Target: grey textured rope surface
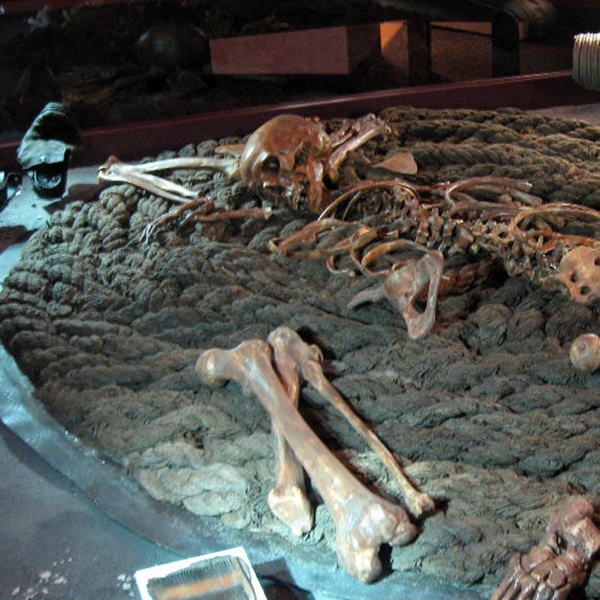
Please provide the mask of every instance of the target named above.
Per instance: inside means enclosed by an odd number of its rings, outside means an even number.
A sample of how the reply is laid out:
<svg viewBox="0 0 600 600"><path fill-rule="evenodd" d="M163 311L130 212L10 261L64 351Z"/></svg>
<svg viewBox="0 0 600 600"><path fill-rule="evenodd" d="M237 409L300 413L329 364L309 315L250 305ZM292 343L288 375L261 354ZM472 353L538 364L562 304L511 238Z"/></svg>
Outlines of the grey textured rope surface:
<svg viewBox="0 0 600 600"><path fill-rule="evenodd" d="M146 244L139 239L145 225L171 208L167 202L124 185L106 188L95 201L71 203L29 241L22 258L7 278L0 299L0 338L36 388L36 397L71 432L122 467L154 497L210 520L268 537L273 545L301 547L318 562L335 535L325 510L318 509L316 530L298 541L267 510L266 495L275 478L267 417L257 400L244 397L234 383L216 391L200 385L193 371L200 350L214 346L229 347L249 338L265 338L272 329L287 324L324 351L328 377L403 461L410 476L444 508L426 521L415 543L391 552L392 579L407 571L474 586L494 586L501 578L511 555L535 545L557 508L573 494L600 495L600 374L579 375L568 362L568 344L580 333L600 330L599 309L578 306L556 291L540 289L524 279L497 277L440 302L436 327L424 341L409 341L401 318L387 305L369 305L350 311L345 305L358 291L374 283L362 277L331 276L321 262L277 260L265 250L269 238L297 229L306 219L280 210L269 222L247 221L162 229ZM382 113L396 131L391 139L369 144L370 154L387 153L395 146L411 148L419 165L418 182L432 182L492 173L531 180L536 193L551 201L568 201L598 207L598 127L517 112L439 111L392 108ZM376 486L393 496L396 490L347 424L308 387L302 399L302 413L326 442ZM182 172L173 176L212 194L222 207L256 206L257 200L241 186L218 177ZM600 571L595 567L587 589L588 597L600 597ZM180 153L210 154L216 141L185 147Z"/></svg>

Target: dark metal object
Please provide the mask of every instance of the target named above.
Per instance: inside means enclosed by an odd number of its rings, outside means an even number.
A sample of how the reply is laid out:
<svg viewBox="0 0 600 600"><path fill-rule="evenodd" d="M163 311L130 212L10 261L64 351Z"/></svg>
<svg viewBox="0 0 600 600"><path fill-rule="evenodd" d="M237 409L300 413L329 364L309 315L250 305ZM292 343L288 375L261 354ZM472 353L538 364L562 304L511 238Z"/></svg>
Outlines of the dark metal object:
<svg viewBox="0 0 600 600"><path fill-rule="evenodd" d="M32 178L33 188L37 195L43 198L56 198L62 196L66 188L68 166L73 152L82 142L82 138L77 128L67 113L66 107L62 103L49 102L36 118L23 138L18 150L17 158L22 167Z"/></svg>

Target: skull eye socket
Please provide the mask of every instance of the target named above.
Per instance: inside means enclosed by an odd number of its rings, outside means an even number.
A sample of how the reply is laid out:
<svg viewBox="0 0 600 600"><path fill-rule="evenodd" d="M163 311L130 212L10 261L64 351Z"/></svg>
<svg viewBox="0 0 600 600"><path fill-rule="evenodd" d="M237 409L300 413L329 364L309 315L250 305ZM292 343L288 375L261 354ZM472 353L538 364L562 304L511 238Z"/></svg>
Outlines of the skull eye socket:
<svg viewBox="0 0 600 600"><path fill-rule="evenodd" d="M308 162L309 153L305 151L301 151L296 155L295 159L295 163L294 163L296 167L306 165Z"/></svg>
<svg viewBox="0 0 600 600"><path fill-rule="evenodd" d="M268 174L275 174L279 173L280 169L280 162L278 158L272 155L271 155L264 159L261 167L263 173Z"/></svg>

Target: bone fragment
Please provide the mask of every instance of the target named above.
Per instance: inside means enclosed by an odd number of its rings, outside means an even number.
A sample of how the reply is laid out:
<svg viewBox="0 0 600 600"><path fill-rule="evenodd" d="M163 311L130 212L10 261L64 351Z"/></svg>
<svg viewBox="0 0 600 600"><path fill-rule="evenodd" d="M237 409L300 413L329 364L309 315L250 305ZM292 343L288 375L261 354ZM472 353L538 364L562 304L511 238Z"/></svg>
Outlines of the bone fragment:
<svg viewBox="0 0 600 600"><path fill-rule="evenodd" d="M597 334L588 333L580 336L574 340L570 348L570 359L575 368L584 372L592 372L600 368L600 338Z"/></svg>
<svg viewBox="0 0 600 600"><path fill-rule="evenodd" d="M437 251L430 250L418 261L409 263L394 271L387 277L382 285L362 291L353 298L348 304L348 308L354 308L366 302L377 301L386 298L402 315L406 323L408 335L411 339L419 339L425 336L431 329L435 322L437 299L443 272L444 262L443 255ZM420 312L415 308L414 304L418 296L428 284L427 304L424 311Z"/></svg>
<svg viewBox="0 0 600 600"><path fill-rule="evenodd" d="M287 441L281 433L278 426L273 422L272 427L277 473L276 484L270 491L268 495L268 504L272 512L282 521L288 525L294 535L300 535L311 531L314 526L314 511L306 493L304 469Z"/></svg>
<svg viewBox="0 0 600 600"><path fill-rule="evenodd" d="M232 179L239 179L239 158L184 157L141 163L135 165L124 163L112 155L106 163L99 168L98 177L99 182L108 182L129 183L173 202L182 203L199 198L197 192L164 178L151 174L152 172L179 169L209 170L220 172Z"/></svg>
<svg viewBox="0 0 600 600"><path fill-rule="evenodd" d="M273 419L272 424L277 474L276 484L268 494L268 504L274 514L289 526L293 533L297 535L311 531L314 525L314 512L305 491L305 475L304 470L294 451L285 438L276 422ZM299 403L301 383L298 370L295 366L283 358L278 344L273 345L273 340L269 339L276 358L275 367L278 375L286 391L289 403L297 410Z"/></svg>
<svg viewBox="0 0 600 600"><path fill-rule="evenodd" d="M329 508L336 526L337 535L336 544L338 559L346 571L363 582L371 582L381 573L381 563L378 555L381 544L400 545L410 542L416 536L417 530L401 507L377 496L360 483L329 450L310 428L290 401L287 391L272 365L272 349L267 343L260 340L249 340L230 350L210 349L199 357L196 366L197 373L204 383L212 385L222 385L229 380L237 381L246 395L252 394L257 396L307 472Z"/></svg>
<svg viewBox="0 0 600 600"><path fill-rule="evenodd" d="M355 121L353 125L355 135L336 148L331 154L328 160L328 165L336 174L339 170L339 167L347 157L349 153L357 149L368 141L379 135L384 135L390 133L390 128L385 122L379 119L372 114L368 115Z"/></svg>
<svg viewBox="0 0 600 600"><path fill-rule="evenodd" d="M123 163L115 157L110 157L108 161L98 169L98 180L101 182L108 182L127 183L143 189L171 201L180 203L195 200L198 198L198 193L183 186L162 178L147 173L137 168L137 166Z"/></svg>
<svg viewBox="0 0 600 600"><path fill-rule="evenodd" d="M409 152L396 152L381 162L373 165L374 168L380 169L384 169L391 172L401 174L416 174L418 171L418 167L413 155Z"/></svg>

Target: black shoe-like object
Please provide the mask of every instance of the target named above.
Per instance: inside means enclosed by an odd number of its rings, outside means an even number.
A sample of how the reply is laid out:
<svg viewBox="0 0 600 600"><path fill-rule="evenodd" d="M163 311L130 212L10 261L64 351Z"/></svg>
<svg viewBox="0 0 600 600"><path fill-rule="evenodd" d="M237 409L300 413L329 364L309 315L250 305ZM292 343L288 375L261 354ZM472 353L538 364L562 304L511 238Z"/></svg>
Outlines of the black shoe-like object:
<svg viewBox="0 0 600 600"><path fill-rule="evenodd" d="M17 158L23 169L31 177L33 188L36 194L43 198L58 198L62 196L66 188L68 168L71 156L76 147L82 143L81 134L67 113L66 107L61 103L49 102L35 119L23 138L18 150Z"/></svg>

